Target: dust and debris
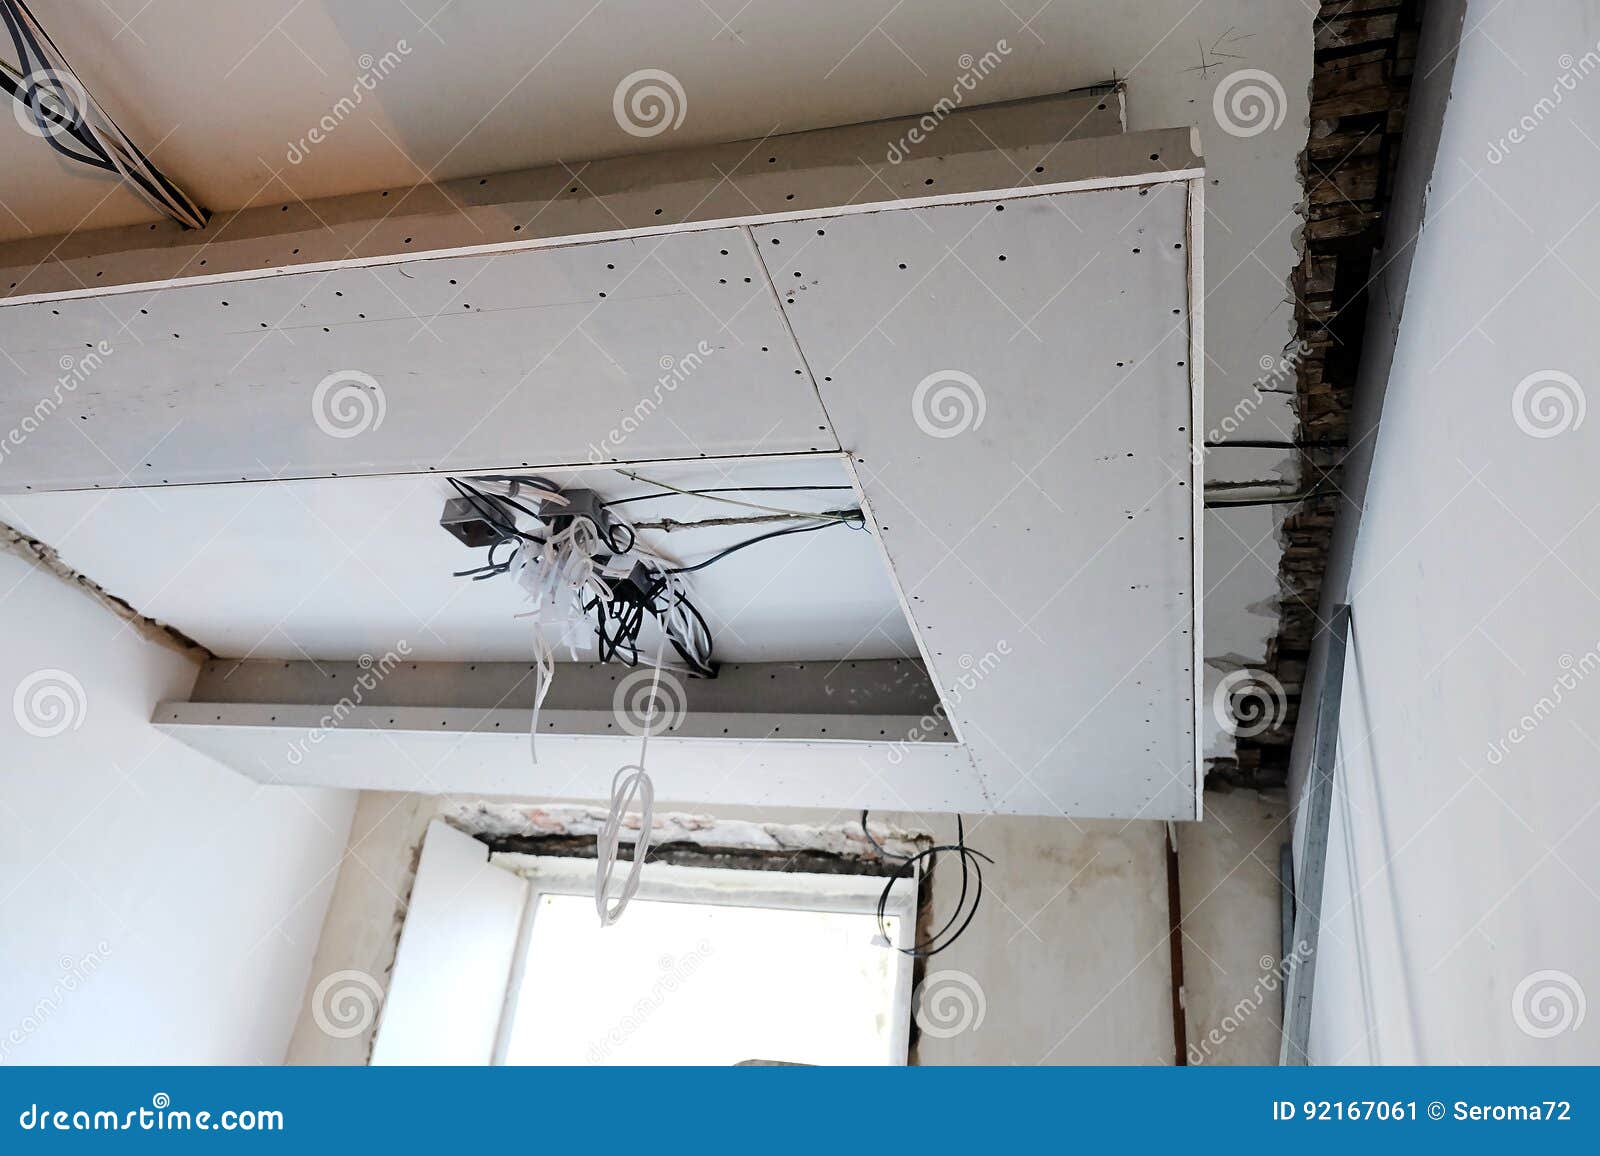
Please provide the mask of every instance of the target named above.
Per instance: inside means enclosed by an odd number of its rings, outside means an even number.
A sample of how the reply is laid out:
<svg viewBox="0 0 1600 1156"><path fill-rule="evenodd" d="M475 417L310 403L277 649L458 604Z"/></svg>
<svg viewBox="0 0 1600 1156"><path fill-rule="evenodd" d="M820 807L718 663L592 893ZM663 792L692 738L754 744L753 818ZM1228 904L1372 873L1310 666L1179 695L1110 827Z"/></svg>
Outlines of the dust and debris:
<svg viewBox="0 0 1600 1156"><path fill-rule="evenodd" d="M0 522L0 547L67 582L134 627L144 637L168 647L202 659L212 659L217 657L205 647L176 628L144 615L123 599L109 592L91 579L67 565L53 547L6 524Z"/></svg>
<svg viewBox="0 0 1600 1156"><path fill-rule="evenodd" d="M867 860L882 858L857 821L817 825L737 820L684 812L657 812L653 817L651 843L659 847L670 844L710 850L832 855ZM586 839L596 837L607 817L606 809L597 806L518 804L478 800L450 804L443 817L468 833L491 844L528 839ZM907 857L928 845L930 834L871 819L871 836L889 856ZM637 838L638 816L630 815L624 818L622 837L625 842Z"/></svg>

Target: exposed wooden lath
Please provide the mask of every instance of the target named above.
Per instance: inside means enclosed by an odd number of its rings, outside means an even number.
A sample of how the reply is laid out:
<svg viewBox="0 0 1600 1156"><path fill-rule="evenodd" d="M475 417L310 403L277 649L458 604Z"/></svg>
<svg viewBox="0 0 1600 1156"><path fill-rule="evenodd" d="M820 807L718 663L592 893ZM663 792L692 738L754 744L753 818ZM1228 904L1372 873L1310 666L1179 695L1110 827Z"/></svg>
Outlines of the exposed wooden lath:
<svg viewBox="0 0 1600 1156"><path fill-rule="evenodd" d="M1339 500L1340 463L1348 444L1349 418L1362 346L1374 255L1380 245L1404 126L1423 0L1323 0L1316 21L1310 140L1300 159L1306 190L1305 250L1293 278L1298 336L1304 353L1298 360L1296 404L1301 477L1306 489L1325 486L1325 493L1294 508L1283 524L1284 553L1279 566L1281 623L1262 667L1285 688L1288 706L1282 724L1257 736L1238 740L1234 760L1213 760L1208 772L1209 785L1273 786L1284 784L1307 658L1319 623L1317 614Z"/></svg>

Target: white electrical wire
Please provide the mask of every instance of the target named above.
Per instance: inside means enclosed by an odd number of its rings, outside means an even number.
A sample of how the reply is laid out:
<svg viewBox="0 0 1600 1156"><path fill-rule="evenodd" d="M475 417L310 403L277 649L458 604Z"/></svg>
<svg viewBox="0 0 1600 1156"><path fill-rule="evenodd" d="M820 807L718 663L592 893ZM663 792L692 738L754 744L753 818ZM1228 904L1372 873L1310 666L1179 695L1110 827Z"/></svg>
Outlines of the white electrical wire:
<svg viewBox="0 0 1600 1156"><path fill-rule="evenodd" d="M564 648L575 663L598 628L590 623L589 612L614 600L616 581L627 578L636 565L642 565L650 576L649 613L654 615L662 632L663 648L669 641L687 661L686 675L711 671L713 641L707 626L688 600L688 582L675 559L638 541L637 531L626 518L612 513L604 530L585 514L568 517L560 531L552 529L563 515L546 513L545 504L568 507L571 500L542 478L477 477L465 490L479 494L478 502L495 504L491 516L501 528L521 535L505 567L529 597L530 609L517 617L532 618L535 685L529 732L531 759L537 764L537 734L540 714L556 673L556 648ZM636 634L627 656L630 664L638 660ZM664 655L657 654L657 681Z"/></svg>
<svg viewBox="0 0 1600 1156"><path fill-rule="evenodd" d="M701 499L763 512L770 514L829 521L851 521L853 517L838 513L801 511L756 503L741 499L729 498L723 495L709 492L686 489L645 477L637 473L619 468L615 472L643 484L655 486L662 490Z"/></svg>
<svg viewBox="0 0 1600 1156"><path fill-rule="evenodd" d="M665 643L665 637L656 656L647 712L642 731L638 763L622 766L614 776L608 815L597 837L597 863L595 883L595 907L603 928L616 923L637 891L650 843L653 825L653 785L645 768L647 745L656 711L662 659ZM640 827L629 872L613 905L610 901L611 880L617 863L623 815L636 797L640 803Z"/></svg>
<svg viewBox="0 0 1600 1156"><path fill-rule="evenodd" d="M524 616L533 618L536 683L530 730L530 757L537 763L536 735L540 711L554 677L555 654L545 632L548 627L558 630L558 644L565 647L575 662L589 622L583 606L586 597L609 597L593 555L606 551L597 530L587 519L573 518L565 529L540 544L525 541L519 544L516 555L516 579L529 595L533 608Z"/></svg>

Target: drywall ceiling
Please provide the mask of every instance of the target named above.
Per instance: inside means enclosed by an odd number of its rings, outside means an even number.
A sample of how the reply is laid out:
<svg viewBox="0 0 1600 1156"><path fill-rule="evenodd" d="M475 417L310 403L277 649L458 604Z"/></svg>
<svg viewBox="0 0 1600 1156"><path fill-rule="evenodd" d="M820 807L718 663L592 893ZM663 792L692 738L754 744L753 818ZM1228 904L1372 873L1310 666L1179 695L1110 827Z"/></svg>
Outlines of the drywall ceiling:
<svg viewBox="0 0 1600 1156"><path fill-rule="evenodd" d="M334 660L399 651L415 660L526 661L532 652L526 593L508 576L477 582L451 574L482 564L484 552L469 550L437 525L444 499L454 493L442 475L421 475L47 493L0 501L0 518L55 547L66 564L224 657ZM737 662L915 656L916 648L878 546L864 530L839 527L778 539L741 551L691 577L693 599L709 621L720 660ZM747 499L804 511L850 508L857 504L844 462L837 455L657 465L648 477L684 489L727 486L842 486L845 490L741 495ZM688 565L774 526L757 525L640 532L642 544ZM755 513L705 498L671 496L620 508L641 521L693 521ZM561 473L563 488L592 488L610 499L662 491L606 469ZM641 641L652 655L658 636L647 630Z"/></svg>
<svg viewBox="0 0 1600 1156"><path fill-rule="evenodd" d="M1132 6L1061 0L1034 10L971 0L823 0L803 6L721 0L669 5L643 0L564 0L493 8L436 0L410 4L107 0L93 5L37 0L34 8L99 98L168 170L212 209L276 203L510 169L560 159L578 169L591 158L924 112L954 92L965 103L1011 100L1120 78L1126 86L1130 129L1196 123L1208 158L1207 431L1210 440L1292 440L1295 424L1287 391L1253 389L1280 364L1295 335L1288 281L1297 260L1301 182L1296 158L1305 141L1314 15L1304 6L1231 0L1151 0ZM1206 623L1210 676L1261 661L1276 625L1279 508L1210 513ZM0 179L0 235L18 238L155 218L147 208L113 184L71 168L2 117L8 164ZM684 92L682 121L651 137L621 129L611 102L619 80L643 68L670 72ZM1205 467L1212 481L1272 480L1288 475L1290 455L1211 450ZM1242 87L1264 97L1257 118L1234 123L1224 102ZM966 89L971 60L993 50L1001 62ZM884 165L882 155L863 155L862 180ZM305 148L309 131L332 117L324 140ZM1226 754L1230 740L1212 732L1210 751Z"/></svg>
<svg viewBox="0 0 1600 1156"><path fill-rule="evenodd" d="M3 319L10 362L0 375L21 397L110 335L114 341L66 402L72 421L47 423L12 453L13 476L25 466L35 488L338 474L392 470L718 455L762 447L771 452L837 449L813 393L787 388L804 373L743 230L728 228L654 238L313 273L13 306ZM636 414L642 391L655 386L649 410L665 399L703 415L693 428ZM361 403L349 392L349 418L339 415L340 396L371 381L376 392L359 430ZM319 395L320 423L309 420L319 382L344 366L351 372ZM149 425L152 406L163 412L160 445ZM252 412L249 424L227 420L243 404ZM454 402L460 423L442 416ZM85 436L100 450L85 455Z"/></svg>
<svg viewBox="0 0 1600 1156"><path fill-rule="evenodd" d="M863 616L829 625L829 586L849 577L842 564L811 577L801 621L774 628L839 660L882 653L866 616L905 614L968 759L915 791L930 803L977 793L991 809L1033 813L1190 818L1196 814L1196 436L1200 390L1197 220L1202 186L1186 132L1112 138L1151 168L1068 193L1024 188L948 202L719 226L646 238L701 248L710 268L732 268L738 238L754 285L720 325L728 340L749 349L776 316L795 369L736 380L696 397L670 390L615 450L664 453L729 438L756 453L794 406L815 406L818 439L847 447L871 529L836 548L881 548L892 561L899 599L857 598ZM155 496L94 461L84 479L111 489L13 495L7 512L105 587L227 651L256 655L263 629L306 654L349 658L410 637L418 620L447 619L462 587L446 582L448 540L430 524L441 479L348 477L375 468L454 468L463 442L483 429L469 456L519 452L534 469L592 459L668 326L646 322L661 306L651 294L604 302L635 375L618 399L552 378L520 415L508 408L500 358L539 364L569 336L469 309L443 360L406 362L362 325L331 333L350 303L306 290L348 271L336 268L7 306L9 321L39 313L40 330L68 324L68 310L124 309L148 297L150 315L179 316L201 350L222 345L222 358L171 414L174 381L194 371L173 359L169 379L140 368L150 342L104 362L12 458L12 484L53 490L61 473L46 438L77 436L103 403L125 407L103 437L158 439ZM296 299L344 357L380 366L411 413L398 438L380 417L377 385L351 428L329 430L336 413L292 377L297 356L214 320L265 293ZM426 258L393 267L409 292L444 294L457 261L497 263L504 293L624 259L617 242L575 240L486 255ZM253 767L238 742L270 741L214 711L210 719L165 721L208 728L207 747ZM422 587L415 598L360 597L368 582L398 569ZM334 473L336 479L216 482L263 468L261 450L279 455L269 473ZM473 646L502 646L510 601L495 617L472 617ZM309 488L327 494L327 529L301 548ZM295 584L296 567L338 576L324 606ZM513 655L460 649L469 627L423 654L459 660ZM372 551L395 503L421 513ZM1065 153L1099 158L1116 149L1076 141ZM261 522L237 495L263 493ZM781 151L805 156L806 140L791 137ZM229 355L251 375L224 371ZM750 657L796 657L766 648Z"/></svg>

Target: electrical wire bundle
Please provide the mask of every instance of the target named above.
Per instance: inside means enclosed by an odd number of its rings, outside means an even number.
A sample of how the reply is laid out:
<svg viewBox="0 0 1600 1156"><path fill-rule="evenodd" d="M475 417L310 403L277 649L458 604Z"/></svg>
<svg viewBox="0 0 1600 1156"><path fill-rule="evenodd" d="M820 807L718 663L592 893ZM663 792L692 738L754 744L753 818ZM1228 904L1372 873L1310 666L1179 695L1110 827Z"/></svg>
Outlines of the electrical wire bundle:
<svg viewBox="0 0 1600 1156"><path fill-rule="evenodd" d="M808 512L780 508L722 496L729 493L777 490L830 490L850 487L730 487L685 491L626 472L625 476L659 487L659 492L598 502L587 490L564 491L546 478L501 475L447 480L469 507L472 521L482 523L477 538L460 535L468 543L489 546L485 564L455 573L478 581L511 572L528 593L542 625L558 625L561 642L575 659L591 625L599 660L639 665L639 638L645 623L653 618L689 674L714 678L713 640L706 620L690 598L686 577L760 542L840 525L863 526L860 509ZM757 511L758 517L656 523L649 528L670 530L751 522L795 521L799 524L757 534L690 565L681 565L639 543L637 526L617 511L621 505L685 495Z"/></svg>
<svg viewBox="0 0 1600 1156"><path fill-rule="evenodd" d="M715 676L710 628L690 599L682 572L639 544L633 526L594 501L578 506L553 483L536 477L491 477L471 480L446 479L492 532L487 563L455 574L480 580L511 572L530 597L538 626L554 626L574 662L592 629L600 660L639 664L639 636L647 617L653 617L691 675Z"/></svg>
<svg viewBox="0 0 1600 1156"><path fill-rule="evenodd" d="M552 627L574 659L591 623L599 660L638 665L640 630L653 617L661 631L638 762L621 767L614 775L606 820L597 834L594 903L602 927L616 923L639 886L652 832L654 788L644 763L657 706L663 657L669 643L692 676L715 677L711 628L688 596L687 576L762 541L843 524L865 528L860 509L812 512L789 510L721 496L733 492L788 489L825 490L850 487L731 487L686 491L623 471L632 479L658 487L658 492L601 502L589 489L564 491L547 479L530 476L488 476L470 479L446 478L458 497L448 502L440 523L468 546L489 548L484 564L454 573L478 581L510 573L528 594L534 621L537 682L529 743L535 742L539 712L555 672L554 653L545 631ZM615 512L615 507L679 494L744 507L758 515L687 522L664 519L648 528L662 530L793 520L802 524L757 534L690 565L681 565L638 543L638 526ZM611 882L618 864L624 815L636 802L641 811L630 871L614 896Z"/></svg>
<svg viewBox="0 0 1600 1156"><path fill-rule="evenodd" d="M454 573L478 581L510 573L528 594L534 621L536 666L535 721L554 674L555 654L546 634L553 632L575 662L592 635L599 661L639 664L641 631L653 619L689 676L716 677L712 633L704 616L689 597L687 577L759 542L838 525L863 526L860 509L813 512L790 510L722 496L734 492L795 489L814 490L850 487L730 487L705 490L683 490L624 471L626 477L658 487L658 492L602 501L589 490L564 491L551 480L533 476L492 475L469 479L447 478L459 498L448 505L442 523L468 545L489 547L485 564ZM690 522L663 521L650 528L666 530L752 522L795 521L799 523L743 540L693 564L682 565L639 543L637 526L616 510L620 506L678 494L755 510L758 516Z"/></svg>
<svg viewBox="0 0 1600 1156"><path fill-rule="evenodd" d="M0 16L8 29L19 63L16 71L0 63L0 86L31 118L39 133L55 151L75 162L116 174L130 184L146 201L187 228L204 229L208 215L160 172L92 97L23 0L0 0Z"/></svg>
<svg viewBox="0 0 1600 1156"><path fill-rule="evenodd" d="M957 814L957 839L954 844L930 846L911 856L897 855L886 850L872 835L868 826L868 811L863 809L860 821L866 839L884 860L900 860L900 864L891 874L878 901L876 915L880 936L884 944L891 944L888 933L886 913L894 884L901 879L914 878L919 864L928 861L929 871L940 854L955 854L961 863L961 883L958 897L949 919L926 939L907 948L895 948L902 953L914 957L930 957L948 948L965 932L975 916L983 894L982 863L994 864L992 858L965 845L963 818ZM972 903L968 907L969 883Z"/></svg>

